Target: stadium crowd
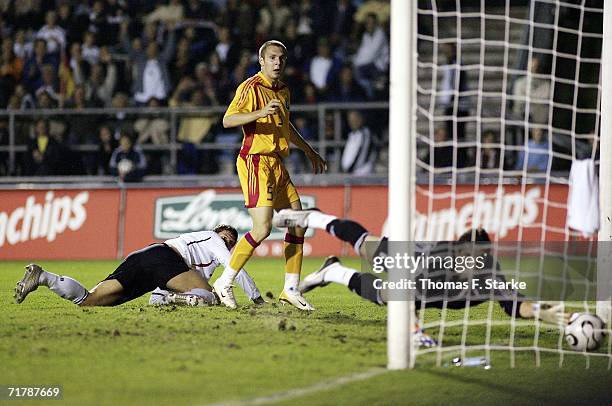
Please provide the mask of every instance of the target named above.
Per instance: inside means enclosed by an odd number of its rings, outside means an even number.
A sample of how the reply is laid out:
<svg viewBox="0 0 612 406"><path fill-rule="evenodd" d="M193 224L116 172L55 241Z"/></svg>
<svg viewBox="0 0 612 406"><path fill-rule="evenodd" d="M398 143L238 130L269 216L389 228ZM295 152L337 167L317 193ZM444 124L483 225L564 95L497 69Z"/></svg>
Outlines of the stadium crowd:
<svg viewBox="0 0 612 406"><path fill-rule="evenodd" d="M80 1L0 0L0 106L7 110L65 109L179 106L199 107L228 105L238 84L259 70L257 50L266 39L275 38L285 42L289 53L284 79L292 91L292 104L311 104L321 102L355 102L388 100L389 30L389 2L378 0L305 0L295 1L273 0L100 0ZM135 168L144 173L140 145L169 143L170 124L167 117L142 115L138 117L116 114L109 116L72 114L32 117L17 116L15 127L15 145L27 145L27 152L20 155L13 175L34 175L111 174L117 171L116 156L136 156ZM197 144L223 138L218 117L180 117L176 136L184 144L177 167L178 173L213 173L218 172L217 153L194 148ZM352 133L353 147L341 159L344 171L371 171L375 145L369 129L358 131L368 120L358 114L346 114L345 139ZM170 173L167 154L146 150L146 173ZM293 116L306 137L315 137L316 118ZM8 118L0 117L0 145L8 145ZM7 174L7 151L0 152L0 174ZM81 151L74 146L97 144L98 150ZM371 133L380 135L384 128L374 120ZM361 144L369 151L359 153ZM238 135L231 142L241 142Z"/></svg>

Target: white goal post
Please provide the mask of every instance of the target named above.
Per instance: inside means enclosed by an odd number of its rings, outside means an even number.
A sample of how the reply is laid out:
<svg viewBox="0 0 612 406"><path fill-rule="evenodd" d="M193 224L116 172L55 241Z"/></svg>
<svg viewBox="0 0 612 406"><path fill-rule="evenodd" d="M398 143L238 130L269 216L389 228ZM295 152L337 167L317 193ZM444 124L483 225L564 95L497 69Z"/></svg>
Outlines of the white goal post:
<svg viewBox="0 0 612 406"><path fill-rule="evenodd" d="M389 209L389 218L393 219L394 227L390 227L389 237L390 241L410 241L414 208L415 167L414 160L416 153L415 113L416 83L416 1L392 0L391 7L390 76L389 161L389 191L388 195ZM414 323L414 301L404 300L388 302L387 336L388 346L388 369L404 369L413 366L415 357L412 345L412 331L411 327Z"/></svg>

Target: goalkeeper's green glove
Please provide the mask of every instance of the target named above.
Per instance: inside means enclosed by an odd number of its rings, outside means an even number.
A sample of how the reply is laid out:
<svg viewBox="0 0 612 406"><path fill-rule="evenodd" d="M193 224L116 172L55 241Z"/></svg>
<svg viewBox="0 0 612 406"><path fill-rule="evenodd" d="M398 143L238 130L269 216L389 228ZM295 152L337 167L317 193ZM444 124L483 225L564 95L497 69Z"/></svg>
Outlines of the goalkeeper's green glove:
<svg viewBox="0 0 612 406"><path fill-rule="evenodd" d="M554 304L542 302L534 303L532 305L534 317L546 323L553 324L553 325L562 326L567 324L569 319L569 315L564 312L564 307L563 303Z"/></svg>

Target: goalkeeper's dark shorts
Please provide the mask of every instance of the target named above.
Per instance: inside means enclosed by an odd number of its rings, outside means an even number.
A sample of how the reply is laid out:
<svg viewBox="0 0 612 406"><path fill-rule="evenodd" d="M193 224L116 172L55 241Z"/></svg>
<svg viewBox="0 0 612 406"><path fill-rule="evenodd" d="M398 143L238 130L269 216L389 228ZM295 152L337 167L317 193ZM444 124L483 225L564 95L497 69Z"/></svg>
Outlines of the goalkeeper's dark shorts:
<svg viewBox="0 0 612 406"><path fill-rule="evenodd" d="M154 244L147 247L129 254L117 268L113 273L108 276L105 280L115 279L121 284L124 290L121 299L115 304L121 304L141 296L153 290L158 287L165 289L169 280L182 273L189 271L188 267L181 256L171 248L164 244Z"/></svg>

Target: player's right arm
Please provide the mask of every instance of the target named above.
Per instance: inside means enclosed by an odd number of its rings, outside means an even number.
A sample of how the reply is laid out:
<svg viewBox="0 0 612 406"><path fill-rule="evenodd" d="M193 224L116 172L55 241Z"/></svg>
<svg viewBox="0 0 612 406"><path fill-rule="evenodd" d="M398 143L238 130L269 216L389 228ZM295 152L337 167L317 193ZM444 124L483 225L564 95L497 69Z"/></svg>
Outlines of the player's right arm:
<svg viewBox="0 0 612 406"><path fill-rule="evenodd" d="M240 269L236 276L236 282L246 293L250 300L254 301L261 297L261 293L257 287L254 281L248 273L244 269ZM212 249L217 262L226 268L230 266L229 263L231 258L231 254L224 244L223 242L214 246Z"/></svg>
<svg viewBox="0 0 612 406"><path fill-rule="evenodd" d="M254 90L248 81L241 84L238 88L235 95L226 112L223 119L223 124L224 128L228 128L240 126L250 123L262 118L272 115L277 114L281 105L280 100L276 99L272 99L268 104L261 109L256 109Z"/></svg>
<svg viewBox="0 0 612 406"><path fill-rule="evenodd" d="M273 99L262 109L250 112L239 112L228 115L229 109L223 119L223 124L224 128L229 128L234 127L241 126L265 117L272 115L277 114L280 106L280 101L277 99Z"/></svg>

